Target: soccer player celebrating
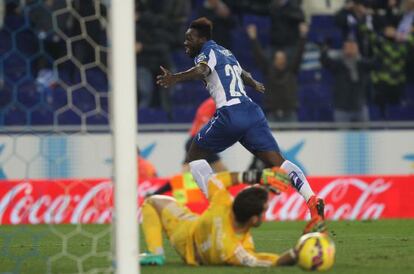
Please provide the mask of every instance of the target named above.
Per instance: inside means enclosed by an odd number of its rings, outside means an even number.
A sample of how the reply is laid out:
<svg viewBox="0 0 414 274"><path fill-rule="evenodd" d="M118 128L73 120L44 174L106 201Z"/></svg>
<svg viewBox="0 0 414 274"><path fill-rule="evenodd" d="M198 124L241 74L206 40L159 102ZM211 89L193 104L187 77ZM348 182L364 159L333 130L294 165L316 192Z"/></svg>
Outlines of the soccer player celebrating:
<svg viewBox="0 0 414 274"><path fill-rule="evenodd" d="M234 200L226 188L239 183L256 184L251 171L243 172L222 172L214 174L208 163L204 160L197 160L190 163L191 168L200 168L205 171L205 177L197 181L198 185L209 201L209 207L203 214L197 215L171 197L162 195L156 195L146 198L142 208L143 221L142 228L149 253L140 254L140 264L145 265L164 265L165 259L162 238L162 229L166 232L168 239L173 247L188 265L217 265L270 266L295 265L296 261L296 256L294 248L280 255L269 253L257 253L250 232L251 228L260 226L263 217L268 207L268 193L266 189L268 182L276 182L280 185L289 184L289 179L285 173L276 169L267 169L262 173L261 184L246 188L237 194ZM306 233L316 228L308 226Z"/></svg>
<svg viewBox="0 0 414 274"><path fill-rule="evenodd" d="M295 189L304 197L310 209L312 219L322 221L324 213L324 207L323 200L315 196L308 182L301 169L290 161L284 159L266 121L265 115L259 106L252 101L246 94L245 85L249 86L260 92L265 90L263 84L252 78L251 74L243 70L233 54L228 50L215 43L212 39L212 23L204 17L193 21L185 34L185 39L184 43L185 51L190 57L194 58L195 66L185 71L173 74L165 68L161 67L163 74L157 76L157 84L165 87L169 87L181 81L194 80L203 80L216 105L216 114L196 135L187 154L186 160L190 165L192 173L197 183L201 183L200 178L206 178L208 170L199 165L191 165L193 161L207 158L212 152L219 153L237 142L241 143L244 147L261 160L269 167L280 167L287 172ZM261 171L257 171L256 179L259 180Z"/></svg>

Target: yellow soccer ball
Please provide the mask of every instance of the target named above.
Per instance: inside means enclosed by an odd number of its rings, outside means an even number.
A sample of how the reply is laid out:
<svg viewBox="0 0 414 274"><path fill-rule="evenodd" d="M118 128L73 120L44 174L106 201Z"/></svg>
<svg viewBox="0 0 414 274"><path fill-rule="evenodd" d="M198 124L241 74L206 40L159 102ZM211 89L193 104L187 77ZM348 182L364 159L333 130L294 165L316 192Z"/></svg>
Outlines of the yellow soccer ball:
<svg viewBox="0 0 414 274"><path fill-rule="evenodd" d="M301 268L305 270L315 271L324 271L329 269L333 266L335 259L335 245L331 238L328 235L317 232L313 233L309 233L302 236L297 243L296 248L298 259L297 263Z"/></svg>

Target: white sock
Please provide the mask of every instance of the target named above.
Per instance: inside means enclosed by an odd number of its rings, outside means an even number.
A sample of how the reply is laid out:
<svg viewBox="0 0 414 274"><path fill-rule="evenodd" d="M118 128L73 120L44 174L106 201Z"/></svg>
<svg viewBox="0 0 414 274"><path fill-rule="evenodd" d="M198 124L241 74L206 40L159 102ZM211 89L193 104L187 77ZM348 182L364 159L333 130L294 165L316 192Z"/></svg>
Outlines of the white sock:
<svg viewBox="0 0 414 274"><path fill-rule="evenodd" d="M287 160L286 160L282 163L281 168L285 170L289 176L290 177L292 186L301 194L306 201L307 202L314 194L314 193L311 188L309 183L304 175L302 171L298 166L291 162Z"/></svg>
<svg viewBox="0 0 414 274"><path fill-rule="evenodd" d="M198 186L202 191L207 198L208 196L208 182L210 178L213 174L213 170L212 169L206 160L202 159L203 160L196 160L189 163L191 173Z"/></svg>

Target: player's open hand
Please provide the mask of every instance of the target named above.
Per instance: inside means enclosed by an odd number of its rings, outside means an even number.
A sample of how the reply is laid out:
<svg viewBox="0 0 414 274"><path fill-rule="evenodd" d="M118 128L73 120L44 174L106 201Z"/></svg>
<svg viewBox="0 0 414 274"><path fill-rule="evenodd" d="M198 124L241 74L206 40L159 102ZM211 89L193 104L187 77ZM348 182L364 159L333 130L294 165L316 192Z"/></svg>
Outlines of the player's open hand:
<svg viewBox="0 0 414 274"><path fill-rule="evenodd" d="M254 89L259 92L264 93L265 91L265 86L261 83L257 81L255 81L255 84Z"/></svg>
<svg viewBox="0 0 414 274"><path fill-rule="evenodd" d="M159 75L156 77L157 79L156 83L161 86L165 88L166 88L170 87L176 83L176 81L173 74L168 70L161 66L160 67L161 71L162 69L163 74Z"/></svg>

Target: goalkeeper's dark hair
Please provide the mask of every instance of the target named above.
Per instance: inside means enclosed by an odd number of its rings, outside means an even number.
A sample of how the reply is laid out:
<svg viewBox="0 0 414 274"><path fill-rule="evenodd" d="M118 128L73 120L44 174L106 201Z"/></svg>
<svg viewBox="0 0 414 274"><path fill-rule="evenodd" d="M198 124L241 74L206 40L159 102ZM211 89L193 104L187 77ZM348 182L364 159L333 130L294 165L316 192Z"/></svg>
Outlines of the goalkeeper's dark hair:
<svg viewBox="0 0 414 274"><path fill-rule="evenodd" d="M201 17L192 21L189 28L196 29L200 37L203 37L207 39L208 40L212 39L212 32L213 26L212 22L205 17Z"/></svg>
<svg viewBox="0 0 414 274"><path fill-rule="evenodd" d="M264 188L260 187L253 187L255 186L244 189L240 192L236 197L233 203L232 208L236 221L241 224L244 224L249 221L250 218L254 216L260 216L264 209L264 206L268 199L268 192Z"/></svg>

